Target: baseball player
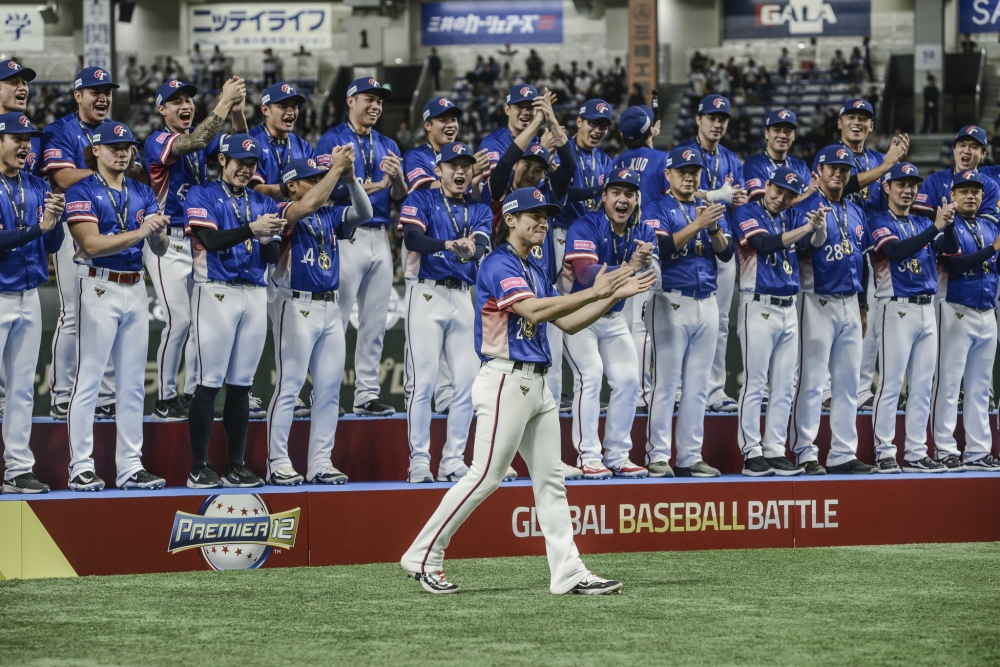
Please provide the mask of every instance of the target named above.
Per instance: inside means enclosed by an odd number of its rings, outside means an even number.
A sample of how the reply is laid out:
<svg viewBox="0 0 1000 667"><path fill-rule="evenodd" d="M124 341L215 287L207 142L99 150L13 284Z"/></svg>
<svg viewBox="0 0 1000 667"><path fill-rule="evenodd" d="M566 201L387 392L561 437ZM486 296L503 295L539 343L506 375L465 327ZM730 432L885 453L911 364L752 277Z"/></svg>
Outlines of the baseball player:
<svg viewBox="0 0 1000 667"><path fill-rule="evenodd" d="M173 79L160 86L156 98L158 113L163 116L165 128L153 132L145 142L145 166L160 210L171 219L166 231L170 241L166 253L159 257L147 244L144 248L145 266L166 317L166 326L161 334L157 357L157 399L151 418L155 421L178 421L187 419L187 408L197 380L197 356L194 337L189 335L191 319L192 261L190 242L184 231L186 221L184 202L190 187L206 183L206 147L213 140L232 110L234 130L246 132L246 123L242 111L246 83L237 76L224 83L218 104L196 130L191 131L195 107L192 97L198 92L196 86ZM188 395L183 399L177 392L177 378L182 352L186 360L185 387Z"/></svg>
<svg viewBox="0 0 1000 667"><path fill-rule="evenodd" d="M66 193L65 217L75 242L78 273L75 293L79 318L76 338L78 362L67 417L71 455L69 488L76 491L101 491L105 482L95 474L93 457L93 424L100 383L110 358L114 361L117 408L116 485L123 489L160 489L166 481L144 470L142 463L144 384L149 331L147 294L143 280L143 245L148 243L157 255L165 254L169 241L165 231L170 218L160 212L152 188L125 176L138 143L126 125L107 119L93 130L91 145L85 153L86 164L94 173L70 186Z"/></svg>
<svg viewBox="0 0 1000 667"><path fill-rule="evenodd" d="M733 231L732 216L735 209L748 201L744 185L743 169L736 154L719 143L726 133L731 116L731 109L729 100L719 95L708 95L700 101L696 115L697 131L695 136L677 145L699 151L704 165L701 186L696 196L713 203L719 202L727 204L727 221ZM719 335L708 386L708 404L711 411L734 412L738 409L735 401L725 393L726 373L726 354L729 330L729 319L737 273L735 262L722 262L718 267L716 299L719 311Z"/></svg>
<svg viewBox="0 0 1000 667"><path fill-rule="evenodd" d="M876 307L873 324L880 362L880 370L873 411L874 436L878 471L882 473L900 473L900 467L896 460L897 449L894 442L898 401L905 375L908 382L908 395L906 405L906 433L903 472L934 473L947 471L945 465L927 457L926 435L936 361L937 329L932 301L938 289L938 281L934 250L943 246L943 230L953 221L955 205L944 201L937 209L934 221L910 213L922 180L915 165L902 161L894 165L883 175L882 184L889 210L869 221L869 228L874 249L870 256L876 284Z"/></svg>
<svg viewBox="0 0 1000 667"><path fill-rule="evenodd" d="M445 144L458 141L459 128L463 110L446 97L436 97L429 100L425 105L422 112L423 124L427 139L425 143L404 153L402 166L408 193L423 188L434 189L441 186L435 173L436 159ZM472 179L469 185L471 192L475 195L479 194L481 180L489 162L487 149L482 149L473 155L476 161Z"/></svg>
<svg viewBox="0 0 1000 667"><path fill-rule="evenodd" d="M0 61L0 114L15 112L26 113L29 94L29 83L36 78L36 72L29 68L25 68L12 60ZM29 151L25 163L24 169L30 173L37 174L40 166L39 159L42 153L40 136L31 134Z"/></svg>
<svg viewBox="0 0 1000 667"><path fill-rule="evenodd" d="M624 302L619 302L586 328L564 338L566 356L574 376L572 440L578 454L577 465L586 479L606 479L615 476L631 478L646 477L649 471L629 460L632 444L630 432L635 415L640 376L632 336L623 315ZM654 228L640 221L637 211L640 185L638 172L622 169L610 174L604 184L602 209L587 213L571 225L566 240L567 249L560 283L560 292L576 293L589 288L601 267L628 265L636 274L649 269L656 257ZM606 374L611 391L605 424L603 447L598 433L602 380Z"/></svg>
<svg viewBox="0 0 1000 667"><path fill-rule="evenodd" d="M541 96L534 86L519 84L512 87L505 98L504 112L508 120L507 127L499 127L482 140L479 146L479 151L486 150L489 163L484 174L484 178L488 178L499 162L501 157L514 141L534 120L536 106L533 102ZM539 137L532 135L531 144L539 143Z"/></svg>
<svg viewBox="0 0 1000 667"><path fill-rule="evenodd" d="M305 102L305 97L297 92L293 86L285 82L279 82L267 88L263 93L260 108L265 120L262 124L250 130L249 135L259 141L262 147L261 156L251 187L258 192L266 195L278 202L285 201L285 195L282 191L281 175L291 160L316 157L316 152L310 144L293 132L299 113L299 106Z"/></svg>
<svg viewBox="0 0 1000 667"><path fill-rule="evenodd" d="M779 167L786 166L796 172L807 185L807 189L801 198L794 203L796 205L815 191L817 186L812 181L812 174L806 162L788 155L796 138L797 122L797 115L790 110L782 108L772 111L767 118L764 136L767 145L764 150L750 157L743 165L743 173L746 185L747 195L750 200L755 200L763 195L767 182Z"/></svg>
<svg viewBox="0 0 1000 667"><path fill-rule="evenodd" d="M721 473L703 461L704 417L708 396L708 382L717 342L719 310L714 296L717 289L718 264L731 261L734 252L732 238L725 219L725 206L720 203L707 203L695 196L701 182L702 158L700 152L690 148L675 148L667 158L667 175L670 186L668 195L644 208L643 217L656 231L661 271L662 291L653 294L646 306L645 319L652 343L655 366L647 427L646 463L651 477L718 477ZM675 470L670 468L674 404L679 384L684 388L679 402L676 429L677 453Z"/></svg>
<svg viewBox="0 0 1000 667"><path fill-rule="evenodd" d="M43 129L41 172L48 177L55 191L65 192L69 187L92 173L87 167L84 156L92 144L92 134L110 112L113 92L119 85L112 82L109 71L89 66L79 72L74 81L74 97L79 110L51 123ZM60 298L60 314L52 344L52 361L49 374L51 417L65 420L77 364L76 345L77 318L76 303L77 264L74 259L74 243L66 242L61 247L54 260L56 280ZM106 369L98 400L96 418L101 419L114 419L115 397L113 368ZM126 175L135 179L142 170L137 167Z"/></svg>
<svg viewBox="0 0 1000 667"><path fill-rule="evenodd" d="M185 201L188 234L192 236L194 288L192 298L193 324L199 361L197 385L189 407L188 421L194 462L186 485L191 488L259 487L263 482L243 463L250 408L248 394L266 339L266 312L265 265L278 261L278 243L271 240L284 229L285 220L279 217L274 200L249 188L263 149L259 141L244 133L223 137L219 145L220 180L191 188ZM215 398L223 383L227 386L223 417L228 443L228 463L221 479L212 467L207 454L214 417Z"/></svg>
<svg viewBox="0 0 1000 667"><path fill-rule="evenodd" d="M340 304L345 332L353 305L357 299L359 323L355 356L355 388L354 411L357 415L384 416L394 414L395 410L380 400L379 372L388 306L393 277L393 265L387 229L390 223L391 201L400 201L407 195L399 157L401 153L395 142L373 129L382 112L383 100L392 93L373 78L358 78L347 90L348 120L325 133L317 145L318 162L323 164L336 145L353 144L355 151L355 173L363 179L363 186L371 201L374 213L370 221L356 228L353 236L341 247ZM349 201L345 184L341 183L333 192L335 203L344 205Z"/></svg>
<svg viewBox="0 0 1000 667"><path fill-rule="evenodd" d="M33 473L34 457L29 447L32 422L35 371L41 338L42 320L37 286L48 281L48 255L56 252L65 238L61 220L64 204L64 196L50 193L44 180L30 173L27 161L32 149L32 142L42 135L21 111L0 113L0 257L0 357L7 371L7 395L2 429L5 467L2 493L38 494L48 492L49 487L38 480Z"/></svg>
<svg viewBox="0 0 1000 667"><path fill-rule="evenodd" d="M548 320L572 334L592 324L619 300L648 289L656 279L652 271L635 278L628 266L598 273L591 288L559 297L545 275L527 259L531 248L543 243L548 233L549 217L559 213L559 207L549 204L539 189L526 188L513 191L504 201L504 220L496 233L496 249L484 259L477 278L476 299L475 345L482 364L473 387L473 401L478 416L472 469L451 488L401 560L402 568L432 594L457 593L461 588L446 580L442 569L445 550L455 532L479 504L498 488L501 478L516 453L520 452L531 472L538 520L545 538L551 576L550 591L555 594L571 593L604 594L619 591L623 584L591 575L580 559L575 546L560 461L558 409L543 379L552 359L541 323Z"/></svg>
<svg viewBox="0 0 1000 667"><path fill-rule="evenodd" d="M845 198L862 206L868 223L885 211L885 200L881 193L880 179L890 167L904 158L909 146L908 135L902 135L894 138L888 151L884 154L866 147L866 140L874 130L874 109L868 101L859 98L847 100L839 111L838 126L840 133L839 144L850 150L853 164L851 177L844 189ZM859 409L871 411L874 398L871 390L877 358L878 347L875 340L873 328L868 328L863 340L860 386L858 401ZM874 294L874 274L870 271L866 293ZM818 153L813 165L814 172L818 167Z"/></svg>
<svg viewBox="0 0 1000 667"><path fill-rule="evenodd" d="M273 274L276 297L268 306L275 344L275 364L278 381L268 411L268 481L275 485L298 485L304 478L294 469L288 455L288 439L296 401L309 371L312 377L314 397L311 419L306 480L316 484L343 484L348 477L332 465L330 460L339 416L339 397L346 353L342 317L338 306L339 266L338 241L349 237L354 227L371 217L371 205L359 179L353 176L354 152L352 145L334 148L329 172L319 168L312 158L295 159L286 165L283 180L289 192L290 200L279 205L279 210L288 222L283 234L280 257ZM325 205L340 178L347 180L353 206L347 207Z"/></svg>
<svg viewBox="0 0 1000 667"><path fill-rule="evenodd" d="M468 473L463 457L473 413L471 392L477 369L477 361L472 344L474 319L469 289L475 282L478 263L488 249L493 215L487 205L473 201L466 193L474 174L476 159L468 145L448 142L441 149L435 171L441 187L414 191L403 203L400 216L407 248L406 269L407 288L405 325L406 329L405 385L410 456L408 481L412 483L430 482L434 479L430 470L430 435L431 403L442 353L451 371L453 394L448 413L447 436L437 474L438 481L456 481Z"/></svg>
<svg viewBox="0 0 1000 667"><path fill-rule="evenodd" d="M763 198L738 208L733 217L740 261L740 305L737 325L743 356L743 382L739 399L739 422L738 441L744 457L743 474L747 476L796 476L805 471L784 456L787 427L794 389L798 349L798 322L795 308L796 294L800 291L796 245L805 239L816 249L826 242L825 206L816 209L808 217L790 207L792 202L804 192L805 185L800 176L788 167L780 167L768 181ZM770 390L764 433L760 430L761 398L768 381Z"/></svg>
<svg viewBox="0 0 1000 667"><path fill-rule="evenodd" d="M863 333L867 323L862 315L861 303L866 302L867 266L864 254L870 246L864 214L860 206L844 197L843 190L850 176L853 163L849 150L841 145L831 145L822 150L818 158L817 189L797 206L796 210L805 215L825 208L826 242L820 247L801 242L797 252L802 292L797 303L800 332L800 367L793 409L790 447L806 474L868 474L876 472L876 468L857 459L857 402ZM830 416L831 444L824 469L819 463L815 439L819 431L825 381L829 373L831 379Z"/></svg>
<svg viewBox="0 0 1000 667"><path fill-rule="evenodd" d="M985 217L993 222L1000 221L998 210L1000 203L1000 188L994 179L989 177L989 171L996 170L995 165L983 170L979 169L981 161L986 157L988 144L986 130L971 124L958 131L952 150L953 158L953 168L938 171L928 176L922 184L913 206L914 214L932 218L942 197L951 202L951 192L955 175L968 171L978 171L981 177L981 207L975 217Z"/></svg>
<svg viewBox="0 0 1000 667"><path fill-rule="evenodd" d="M937 370L933 391L932 420L937 460L950 472L975 471L1000 472L1000 462L992 454L992 434L989 423L989 392L996 353L997 325L994 315L998 283L996 258L1000 247L1000 234L996 223L981 215L985 179L975 169L954 173L950 198L955 204L955 224L946 230L946 248L937 259L948 275L944 301L937 304L938 349ZM965 388L963 419L966 443L963 456L958 449L954 434L957 421L958 395L963 384Z"/></svg>

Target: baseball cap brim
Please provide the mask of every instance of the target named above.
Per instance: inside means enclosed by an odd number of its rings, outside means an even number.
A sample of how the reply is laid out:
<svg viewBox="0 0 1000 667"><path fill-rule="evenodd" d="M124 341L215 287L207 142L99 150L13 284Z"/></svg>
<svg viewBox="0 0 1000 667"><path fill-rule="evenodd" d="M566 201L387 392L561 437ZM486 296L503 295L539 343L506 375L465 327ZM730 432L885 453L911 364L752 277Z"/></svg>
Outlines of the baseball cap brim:
<svg viewBox="0 0 1000 667"><path fill-rule="evenodd" d="M303 104L306 100L306 98L300 94L296 93L288 96L276 99L271 100L263 106L266 106L272 104L287 103L291 101L294 101L299 104Z"/></svg>
<svg viewBox="0 0 1000 667"><path fill-rule="evenodd" d="M23 136L36 137L40 137L44 134L41 130L33 129L35 128L29 129L26 128L21 131L15 130L12 131L8 130L0 130L0 134L7 134Z"/></svg>
<svg viewBox="0 0 1000 667"><path fill-rule="evenodd" d="M380 97L383 99L390 97L392 93L389 89L382 87L377 88L370 88L362 90L359 90L352 95L349 95L352 97L367 93Z"/></svg>
<svg viewBox="0 0 1000 667"><path fill-rule="evenodd" d="M793 187L787 184L784 184L773 180L769 180L768 183L775 185L775 186L786 190L793 193L797 196L802 194L801 190Z"/></svg>
<svg viewBox="0 0 1000 667"><path fill-rule="evenodd" d="M442 157L438 162L438 163L462 161L466 162L470 164L475 164L476 160L475 156L468 154L455 154L449 157Z"/></svg>
<svg viewBox="0 0 1000 667"><path fill-rule="evenodd" d="M536 205L509 211L509 213L520 213L542 209L546 210L548 216L555 216L562 212L562 208L560 206L550 203L540 203Z"/></svg>
<svg viewBox="0 0 1000 667"><path fill-rule="evenodd" d="M873 113L867 109L864 108L844 107L839 114L838 117L852 113L866 116L869 118L873 119L874 117Z"/></svg>
<svg viewBox="0 0 1000 667"><path fill-rule="evenodd" d="M27 83L33 80L37 77L37 73L32 68L23 67L13 71L5 76L0 77L0 80L5 80L17 77L22 77Z"/></svg>
<svg viewBox="0 0 1000 667"><path fill-rule="evenodd" d="M549 164L550 163L540 156L536 154L530 153L524 153L518 160L525 160L530 159L538 161L546 167L548 167Z"/></svg>
<svg viewBox="0 0 1000 667"><path fill-rule="evenodd" d="M73 90L81 90L87 88L97 88L108 87L113 89L117 89L121 87L119 84L111 82L96 82L94 83L81 85Z"/></svg>
<svg viewBox="0 0 1000 667"><path fill-rule="evenodd" d="M172 90L174 91L162 100L161 105L178 95L182 94L186 94L193 97L198 91L197 87L192 84L186 84Z"/></svg>
<svg viewBox="0 0 1000 667"><path fill-rule="evenodd" d="M604 120L610 124L611 120L607 116L597 112L589 112L587 113L579 114L578 117L588 121Z"/></svg>

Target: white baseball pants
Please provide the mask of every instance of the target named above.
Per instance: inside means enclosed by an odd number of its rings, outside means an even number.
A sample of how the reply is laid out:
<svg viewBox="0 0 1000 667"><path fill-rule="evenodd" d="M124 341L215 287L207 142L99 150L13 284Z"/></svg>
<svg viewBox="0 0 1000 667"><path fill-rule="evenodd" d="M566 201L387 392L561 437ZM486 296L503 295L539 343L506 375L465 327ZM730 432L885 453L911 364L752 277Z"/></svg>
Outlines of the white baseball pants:
<svg viewBox="0 0 1000 667"><path fill-rule="evenodd" d="M430 446L431 404L438 378L441 358L446 357L451 373L452 398L447 419L447 437L439 466L439 474L450 473L464 464L464 454L473 415L472 388L480 366L480 361L474 347L474 310L469 290L450 289L433 281L419 282L410 280L407 285L405 326L406 332L404 382L406 401L410 468L431 465Z"/></svg>
<svg viewBox="0 0 1000 667"><path fill-rule="evenodd" d="M309 482L325 467L330 464L339 417L340 393L346 354L342 314L337 302L313 300L311 295L294 298L290 289L277 287L276 300L268 305L275 349L276 385L268 410L268 469L272 473L284 466L292 466L288 454L288 440L296 401L309 372L312 379L313 393L306 478Z"/></svg>
<svg viewBox="0 0 1000 667"><path fill-rule="evenodd" d="M76 297L76 312L79 316L76 331L77 357L79 361L69 402L67 419L71 454L69 474L71 479L83 471L94 471L93 450L93 423L101 381L109 360L113 361L116 374L116 485L121 485L133 474L142 468L143 421L145 372L149 332L149 312L144 281L131 285L107 282L107 270L99 269L96 277L88 277L89 266L79 265L78 270Z"/></svg>
<svg viewBox="0 0 1000 667"><path fill-rule="evenodd" d="M897 449L894 443L898 402L904 379L908 378L908 391L905 415L905 459L914 461L927 456L926 436L935 368L937 341L937 331L933 304L912 304L905 300L891 301L887 298L878 298L873 326L879 347L880 371L873 412L874 438L877 458L895 457Z"/></svg>
<svg viewBox="0 0 1000 667"><path fill-rule="evenodd" d="M35 373L42 332L42 317L37 289L16 292L0 292L0 357L7 371L6 398L2 429L4 443L5 479L9 480L22 474L31 472L35 461L29 446L32 423Z"/></svg>
<svg viewBox="0 0 1000 667"><path fill-rule="evenodd" d="M635 399L639 389L639 376L633 340L623 313L619 312L602 317L582 331L565 337L565 352L574 376L572 440L578 454L577 465L584 465L592 461L603 461L608 466L618 465L628 460L632 449L631 430L636 408ZM598 433L602 379L606 375L611 389L611 393L605 421L604 438L604 454L602 458L602 444Z"/></svg>
<svg viewBox="0 0 1000 667"><path fill-rule="evenodd" d="M701 461L710 366L709 361L715 353L719 329L718 324L719 309L715 297L699 299L668 292L654 294L646 306L646 327L650 332L655 364L651 401L647 426L646 464L669 460L671 455L673 415L678 386L683 385L676 426L676 466L688 468Z"/></svg>
<svg viewBox="0 0 1000 667"><path fill-rule="evenodd" d="M932 420L936 455L939 459L948 455L961 456L954 435L960 389L964 381L963 423L965 434L964 460L969 463L980 459L992 452L992 435L989 422L989 395L997 344L997 324L993 309L983 311L948 302L937 303L938 347L937 372L933 391Z"/></svg>
<svg viewBox="0 0 1000 667"><path fill-rule="evenodd" d="M401 560L402 568L412 572L436 572L443 569L444 553L452 537L477 506L498 488L515 454L520 453L528 467L532 482L538 523L544 535L550 572L550 591L555 594L567 593L588 574L575 545L560 457L560 435L558 410L542 376L534 374L532 363L518 371L512 371L513 361L495 360L481 367L474 383L472 394L477 420L473 462L469 473L458 481L446 494L436 510Z"/></svg>
<svg viewBox="0 0 1000 667"><path fill-rule="evenodd" d="M628 299L623 311L626 316L626 322L630 330L637 356L637 367L639 371L639 389L635 405L649 408L652 401L652 390L653 344L644 321L643 314L648 307L653 292L652 290Z"/></svg>
<svg viewBox="0 0 1000 667"><path fill-rule="evenodd" d="M873 397L872 386L877 362L879 345L876 339L873 323L875 308L870 308L869 313L869 322L862 343L858 398L857 401L858 407ZM875 294L874 272L870 267L867 293L869 297L869 304L873 304L875 300L873 295ZM868 256L864 261L869 262Z"/></svg>
<svg viewBox="0 0 1000 667"><path fill-rule="evenodd" d="M192 299L198 363L198 384L211 388L221 388L224 383L239 386L251 386L266 341L267 317L267 303L266 288L250 285L232 285L220 282L195 283Z"/></svg>
<svg viewBox="0 0 1000 667"><path fill-rule="evenodd" d="M192 317L191 312L191 297L193 290L192 268L193 264L189 238L175 232L171 229L168 248L165 254L161 257L152 252L146 243L143 249L144 262L158 300L162 307L166 325L161 332L157 355L157 396L161 401L177 397L177 377L183 353L185 361L184 392L193 393L197 380L197 354L194 336L190 334Z"/></svg>
<svg viewBox="0 0 1000 667"><path fill-rule="evenodd" d="M862 336L859 304L856 296L841 297L804 292L799 295L798 310L800 330L798 386L793 407L790 445L798 464L818 460L818 448L814 442L819 430L824 390L829 372L831 397L830 414L831 445L826 461L827 466L841 465L856 458L858 439L856 426L859 376L861 362Z"/></svg>
<svg viewBox="0 0 1000 667"><path fill-rule="evenodd" d="M798 325L797 310L794 306L784 307L771 304L771 296L761 296L759 301L753 301L755 294L744 292L740 294L739 319L737 325L744 365L743 382L738 403L740 427L738 433L738 442L745 459L762 455L771 458L784 456L788 422L795 385L798 349ZM769 398L763 436L760 429L761 400L769 381Z"/></svg>
<svg viewBox="0 0 1000 667"><path fill-rule="evenodd" d="M726 399L725 388L727 376L726 371L726 359L728 340L730 315L737 277L737 261L717 262L718 271L717 280L718 289L715 294L719 318L718 326L719 332L709 378L707 405L712 405Z"/></svg>
<svg viewBox="0 0 1000 667"><path fill-rule="evenodd" d="M379 373L386 325L386 317L394 273L389 241L385 227L363 226L357 227L351 240L339 243L340 259L340 305L345 333L354 303L357 300L359 311L359 325L355 355L355 394L354 405L361 405L380 397Z"/></svg>

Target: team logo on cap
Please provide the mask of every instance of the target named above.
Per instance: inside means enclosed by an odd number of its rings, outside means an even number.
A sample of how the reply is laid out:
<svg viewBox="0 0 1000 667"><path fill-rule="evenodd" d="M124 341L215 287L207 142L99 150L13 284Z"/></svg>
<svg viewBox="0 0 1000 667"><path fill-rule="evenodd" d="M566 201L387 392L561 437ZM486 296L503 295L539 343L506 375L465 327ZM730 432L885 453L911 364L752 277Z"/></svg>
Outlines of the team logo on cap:
<svg viewBox="0 0 1000 667"><path fill-rule="evenodd" d="M378 87L381 85L373 78L368 79L369 85L376 87Z"/></svg>
<svg viewBox="0 0 1000 667"><path fill-rule="evenodd" d="M281 91L285 93L294 93L294 89L290 85L286 83L281 86Z"/></svg>
<svg viewBox="0 0 1000 667"><path fill-rule="evenodd" d="M790 173L786 175L785 179L788 184L792 184L796 182L798 180L796 175L794 173Z"/></svg>
<svg viewBox="0 0 1000 667"><path fill-rule="evenodd" d="M682 157L685 161L691 161L695 156L695 154L693 150L688 149L683 152Z"/></svg>
<svg viewBox="0 0 1000 667"><path fill-rule="evenodd" d="M453 106L453 104L449 99L445 98L441 98L439 101L439 105L447 108Z"/></svg>
<svg viewBox="0 0 1000 667"><path fill-rule="evenodd" d="M619 178L627 178L630 176L630 172L627 168L618 172L618 174Z"/></svg>
<svg viewBox="0 0 1000 667"><path fill-rule="evenodd" d="M12 61L8 61L8 66L10 69L17 70L21 69L21 65L20 67L16 62Z"/></svg>
<svg viewBox="0 0 1000 667"><path fill-rule="evenodd" d="M245 151L246 150L251 150L255 145L253 140L251 139L247 139L243 141L242 145Z"/></svg>
<svg viewBox="0 0 1000 667"><path fill-rule="evenodd" d="M113 131L116 135L120 137L125 137L126 129L124 125L117 125Z"/></svg>
<svg viewBox="0 0 1000 667"><path fill-rule="evenodd" d="M721 98L716 98L712 103L716 108L720 108L725 105L725 101L724 99L720 97Z"/></svg>
<svg viewBox="0 0 1000 667"><path fill-rule="evenodd" d="M788 118L791 116L791 112L785 109L781 109L777 114L778 118L783 119Z"/></svg>
<svg viewBox="0 0 1000 667"><path fill-rule="evenodd" d="M913 165L909 164L906 164L902 165L901 170L904 174L909 174L912 172L916 172L916 168Z"/></svg>
<svg viewBox="0 0 1000 667"><path fill-rule="evenodd" d="M315 160L311 158L307 159L307 165L312 168L316 168L317 166Z"/></svg>
<svg viewBox="0 0 1000 667"><path fill-rule="evenodd" d="M532 153L536 155L540 155L544 149L545 148L538 144L534 144L530 149Z"/></svg>
<svg viewBox="0 0 1000 667"><path fill-rule="evenodd" d="M865 106L865 102L862 100L857 100L851 105L855 108L861 108Z"/></svg>
<svg viewBox="0 0 1000 667"><path fill-rule="evenodd" d="M538 200L539 201L543 201L544 203L544 197L542 193L538 190L536 189L533 193L534 198Z"/></svg>
<svg viewBox="0 0 1000 667"><path fill-rule="evenodd" d="M454 153L458 154L462 154L466 151L466 147L463 145L456 145L452 149Z"/></svg>
<svg viewBox="0 0 1000 667"><path fill-rule="evenodd" d="M527 96L531 94L531 88L527 86L521 88L519 92L521 96Z"/></svg>
<svg viewBox="0 0 1000 667"><path fill-rule="evenodd" d="M969 126L964 129L966 134L971 135L975 134L977 127L975 126Z"/></svg>
<svg viewBox="0 0 1000 667"><path fill-rule="evenodd" d="M969 179L972 175L974 172L970 170L967 170L962 173L962 178L965 179Z"/></svg>
<svg viewBox="0 0 1000 667"><path fill-rule="evenodd" d="M178 80L174 79L169 82L169 86L172 88L178 88L183 84Z"/></svg>
<svg viewBox="0 0 1000 667"><path fill-rule="evenodd" d="M94 78L102 81L108 76L105 71L101 69L96 69L93 74Z"/></svg>
<svg viewBox="0 0 1000 667"><path fill-rule="evenodd" d="M21 115L19 119L20 124L25 127L29 127L30 123L29 119L25 116Z"/></svg>
<svg viewBox="0 0 1000 667"><path fill-rule="evenodd" d="M845 159L848 157L848 153L847 149L838 149L836 153L836 156L841 159Z"/></svg>
<svg viewBox="0 0 1000 667"><path fill-rule="evenodd" d="M595 110L599 113L603 113L610 109L609 105L603 102L601 102L596 105Z"/></svg>

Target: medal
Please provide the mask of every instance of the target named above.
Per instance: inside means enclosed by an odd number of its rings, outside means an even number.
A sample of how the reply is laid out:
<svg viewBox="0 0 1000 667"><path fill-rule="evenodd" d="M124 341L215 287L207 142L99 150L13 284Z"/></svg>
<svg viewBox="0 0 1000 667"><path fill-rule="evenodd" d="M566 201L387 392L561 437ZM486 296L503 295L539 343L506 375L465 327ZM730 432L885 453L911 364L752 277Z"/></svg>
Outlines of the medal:
<svg viewBox="0 0 1000 667"><path fill-rule="evenodd" d="M698 237L695 242L695 246L694 247L696 254L700 256L704 256L705 249L702 240Z"/></svg>
<svg viewBox="0 0 1000 667"><path fill-rule="evenodd" d="M909 268L912 273L917 274L922 273L922 267L919 261L915 256L909 260Z"/></svg>
<svg viewBox="0 0 1000 667"><path fill-rule="evenodd" d="M320 252L318 260L319 267L323 270L330 270L332 266L332 261L325 249Z"/></svg>
<svg viewBox="0 0 1000 667"><path fill-rule="evenodd" d="M252 243L252 239L247 239L244 244L247 252L248 254L252 254L253 248Z"/></svg>
<svg viewBox="0 0 1000 667"><path fill-rule="evenodd" d="M364 181L364 183L369 184L367 183L372 183L372 179L370 175L366 175L366 177Z"/></svg>
<svg viewBox="0 0 1000 667"><path fill-rule="evenodd" d="M989 273L991 271L989 263L989 261L988 260L983 262L983 269L985 273Z"/></svg>
<svg viewBox="0 0 1000 667"><path fill-rule="evenodd" d="M309 223L305 227L316 242L317 247L319 251L318 262L320 269L325 271L332 269L332 260L330 253L335 251L335 248L330 246L327 240L325 228L321 222L318 223L316 214L314 212L308 220L302 220Z"/></svg>
<svg viewBox="0 0 1000 667"><path fill-rule="evenodd" d="M99 171L94 174L103 187L115 214L118 223L119 233L124 233L128 231L128 216L129 194L127 180L123 179L121 194L121 205L119 208L118 201L114 196L111 187Z"/></svg>
<svg viewBox="0 0 1000 667"><path fill-rule="evenodd" d="M524 338L528 339L532 338L536 335L537 331L537 326L527 320L523 319L521 321L521 332Z"/></svg>
<svg viewBox="0 0 1000 667"><path fill-rule="evenodd" d="M849 255L853 253L853 247L849 239L845 238L842 242L842 247L844 254Z"/></svg>
<svg viewBox="0 0 1000 667"><path fill-rule="evenodd" d="M791 275L793 270L789 260L787 260L787 259L783 261L782 267L785 273L789 275Z"/></svg>
<svg viewBox="0 0 1000 667"><path fill-rule="evenodd" d="M531 248L531 254L534 258L539 260L543 258L543 250L541 246L535 246Z"/></svg>

